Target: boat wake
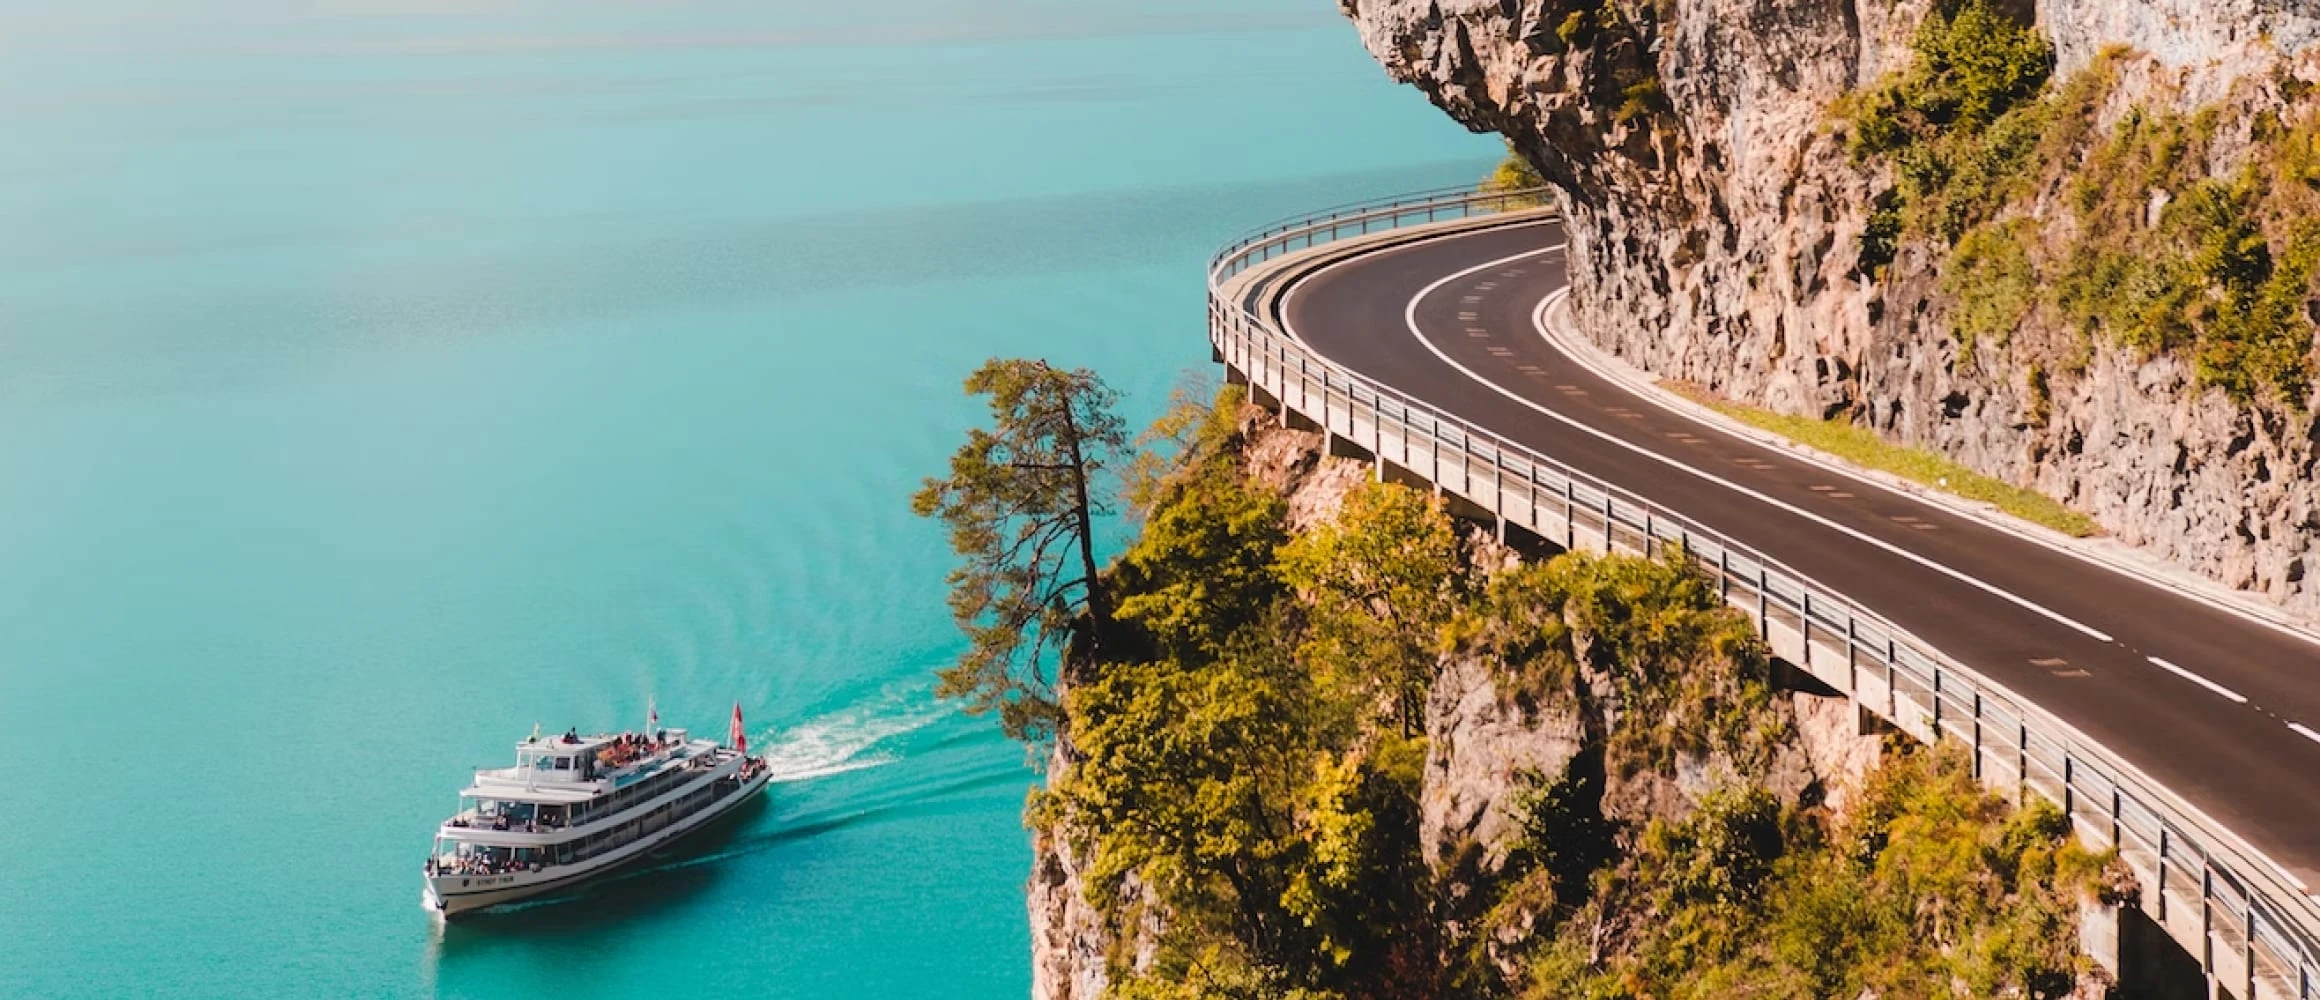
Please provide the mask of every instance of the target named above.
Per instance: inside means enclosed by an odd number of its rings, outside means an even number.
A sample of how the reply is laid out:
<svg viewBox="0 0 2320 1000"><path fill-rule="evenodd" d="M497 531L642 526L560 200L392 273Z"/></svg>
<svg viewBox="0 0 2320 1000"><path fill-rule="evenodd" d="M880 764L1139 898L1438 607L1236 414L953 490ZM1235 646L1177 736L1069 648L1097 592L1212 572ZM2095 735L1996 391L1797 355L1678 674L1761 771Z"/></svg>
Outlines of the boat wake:
<svg viewBox="0 0 2320 1000"><path fill-rule="evenodd" d="M899 760L894 743L952 713L951 709L915 690L889 693L884 697L751 738L764 740L762 754L768 765L773 783L802 781L885 765Z"/></svg>

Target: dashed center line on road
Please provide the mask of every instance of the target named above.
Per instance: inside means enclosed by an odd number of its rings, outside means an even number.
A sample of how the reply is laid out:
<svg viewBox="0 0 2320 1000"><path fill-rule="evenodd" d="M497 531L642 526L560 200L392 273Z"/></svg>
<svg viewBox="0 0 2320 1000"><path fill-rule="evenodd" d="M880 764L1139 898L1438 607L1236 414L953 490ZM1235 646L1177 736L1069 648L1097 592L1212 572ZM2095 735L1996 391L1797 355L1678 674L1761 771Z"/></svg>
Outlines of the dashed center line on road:
<svg viewBox="0 0 2320 1000"><path fill-rule="evenodd" d="M1438 279L1417 290L1404 304L1402 320L1407 331L1441 362L1481 386L1582 433L1593 435L1611 446L1623 448L1648 461L1656 461L1757 502L1782 511L1949 578L2104 643L2116 641L2109 634L1961 570L1728 479L1591 426L1496 383L1470 367L1461 364L1428 339L1416 315L1421 302L1444 287L1479 272L1504 268L1517 261L1563 250L1568 245L1560 243L1467 268ZM1533 317L1534 326L1544 323L1538 317L1555 297L1543 299ZM1284 331L1294 341L1304 342L1292 325ZM1476 323L1480 317L1470 313L1459 316L1463 322ZM1309 281L1317 271L1300 278Z"/></svg>
<svg viewBox="0 0 2320 1000"><path fill-rule="evenodd" d="M1714 476L1701 470L1681 465L1665 456L1651 455L1648 439L1652 436L1650 428L1639 429L1634 436L1641 444L1632 444L1610 440L1619 430L1582 427L1573 417L1549 412L1543 402L1547 397L1535 397L1536 401L1523 399L1515 392L1507 388L1494 385L1481 374L1463 367L1426 339L1426 331L1420 328L1416 319L1416 308L1427 292L1442 285L1438 281L1412 297L1405 309L1405 321L1416 338L1445 362L1476 382L1540 411L1544 415L1615 444L1622 444L1645 457L1655 458L1712 482L1716 481ZM2099 631L2083 623L2072 620L2054 611L2038 605L2021 596L2006 591L1992 584L1975 579L1961 570L1948 567L1921 556L1899 550L1890 543L1880 543L1863 532L1847 531L1864 542L1879 547L1993 595L2106 643L2117 641ZM2234 691L2157 657L2146 657L2153 665L2194 683L2220 696L2241 704L2248 704L2248 699ZM2069 661L2053 657L2045 657L2028 661L2048 670L2054 677L2083 678L2093 676L2089 670L2072 666ZM2316 744L2320 744L2320 731L2299 722L2288 721L2267 711L2266 713L2300 736ZM1904 515L1888 515L1893 522L1918 531L1933 531L1940 527L1916 517ZM1759 458L1748 457L1727 459L1737 464L1755 470L1768 472L1781 467ZM1815 486L1814 493L1834 499L1852 499L1853 495L1831 487ZM1558 384L1553 386L1557 391L1572 397L1585 397L1589 392L1574 385ZM1691 435L1676 433L1665 436L1687 444L1700 444L1704 440ZM1535 365L1509 365L1526 375L1546 374ZM1635 417L1634 411L1621 407L1604 407L1606 411L1618 416ZM1466 331L1470 337L1489 337L1489 332L1470 327ZM1513 268L1499 273L1505 277L1511 278L1522 274L1522 269ZM1501 357L1509 356L1513 353L1500 348L1492 348L1489 353ZM1721 483L1745 495L1751 492L1733 483ZM1782 506L1771 498L1758 494L1754 498L1776 506ZM1787 467L1793 470L1802 468L1797 459L1791 458ZM1782 490L1766 489L1775 493L1793 489L1794 483L1791 479ZM1832 529L1845 531L1843 526L1818 519ZM1475 313L1459 313L1460 319L1472 321ZM2137 654L2141 651L2125 647L2125 643L2118 643L2122 650ZM1540 385L1534 382L1528 392L1535 396ZM1470 287L1477 289L1488 289L1490 284L1478 284ZM2126 672L2132 672L2131 664L2120 664ZM1836 510L1822 508L1831 514L1842 517ZM1558 355L1556 367L1560 368L1564 365ZM1578 373L1574 367L1562 373ZM2106 681L2112 679L2106 666ZM1802 516L1806 512L1790 508ZM1469 296L1466 301L1476 301L1475 297ZM2320 894L2314 894L2313 898L2320 901ZM1699 464L1713 468L1713 463ZM1889 530L1876 533L1889 535ZM1625 398L1622 393L1614 398ZM1768 449L1777 454L1778 449ZM2261 707L2250 705L2260 711ZM1459 275L1450 275L1452 280ZM2105 659L2106 665L2113 663Z"/></svg>

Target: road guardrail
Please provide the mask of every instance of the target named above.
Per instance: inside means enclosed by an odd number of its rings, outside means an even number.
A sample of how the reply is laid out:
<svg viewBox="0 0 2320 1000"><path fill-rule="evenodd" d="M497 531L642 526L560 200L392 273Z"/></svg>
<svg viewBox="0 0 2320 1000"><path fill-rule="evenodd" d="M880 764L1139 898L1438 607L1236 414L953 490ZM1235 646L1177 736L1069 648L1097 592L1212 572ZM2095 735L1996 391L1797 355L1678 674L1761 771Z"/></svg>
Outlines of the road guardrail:
<svg viewBox="0 0 2320 1000"><path fill-rule="evenodd" d="M1326 431L1544 538L1575 548L1653 555L1674 544L1715 581L1727 601L1752 613L1773 651L1837 688L1876 715L1927 743L1953 737L1969 748L1977 777L1992 787L2037 793L2063 808L2084 840L2114 847L2139 877L2142 908L2196 957L2212 980L2248 1000L2320 1000L2320 903L2280 866L2068 724L1839 593L1763 554L1674 512L1334 363L1287 335L1265 308L1229 300L1244 273L1332 242L1480 216L1546 220L1546 188L1509 191L1442 190L1340 206L1274 223L1234 241L1212 259L1208 278L1210 339L1218 357L1239 376Z"/></svg>

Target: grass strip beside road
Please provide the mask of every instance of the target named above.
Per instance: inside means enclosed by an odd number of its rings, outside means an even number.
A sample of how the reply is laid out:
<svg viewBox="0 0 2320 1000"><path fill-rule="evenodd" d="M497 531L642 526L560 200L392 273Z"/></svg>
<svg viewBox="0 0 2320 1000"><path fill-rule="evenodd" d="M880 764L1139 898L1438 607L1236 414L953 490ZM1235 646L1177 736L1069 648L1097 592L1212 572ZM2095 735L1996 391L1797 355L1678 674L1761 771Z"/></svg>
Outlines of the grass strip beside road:
<svg viewBox="0 0 2320 1000"><path fill-rule="evenodd" d="M1696 386L1665 379L1662 384L1728 416L1857 465L1893 474L1966 499L1988 503L2009 514L2079 538L2102 534L2102 528L2094 519L2042 494L1981 474L1933 451L1889 442L1873 431L1842 419L1822 419L1787 415L1725 399Z"/></svg>

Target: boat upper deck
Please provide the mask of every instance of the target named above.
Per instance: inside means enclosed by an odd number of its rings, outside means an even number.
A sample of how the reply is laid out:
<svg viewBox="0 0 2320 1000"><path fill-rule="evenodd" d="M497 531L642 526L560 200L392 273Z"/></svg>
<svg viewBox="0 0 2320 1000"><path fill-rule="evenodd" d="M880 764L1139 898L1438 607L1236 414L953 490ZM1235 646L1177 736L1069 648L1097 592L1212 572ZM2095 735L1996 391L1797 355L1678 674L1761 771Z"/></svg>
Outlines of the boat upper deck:
<svg viewBox="0 0 2320 1000"><path fill-rule="evenodd" d="M674 768L698 768L715 760L719 748L713 741L689 739L685 730L664 730L654 734L624 733L527 739L518 745L516 767L477 770L473 784L461 792L462 797L508 802L577 803L604 796Z"/></svg>
<svg viewBox="0 0 2320 1000"><path fill-rule="evenodd" d="M649 734L627 733L528 739L517 745L517 767L476 771L474 783L461 791L461 809L441 824L441 835L464 841L519 843L561 841L608 823L617 823L629 812L660 802L706 781L747 769L753 759L709 740L690 739L685 731L670 729Z"/></svg>

